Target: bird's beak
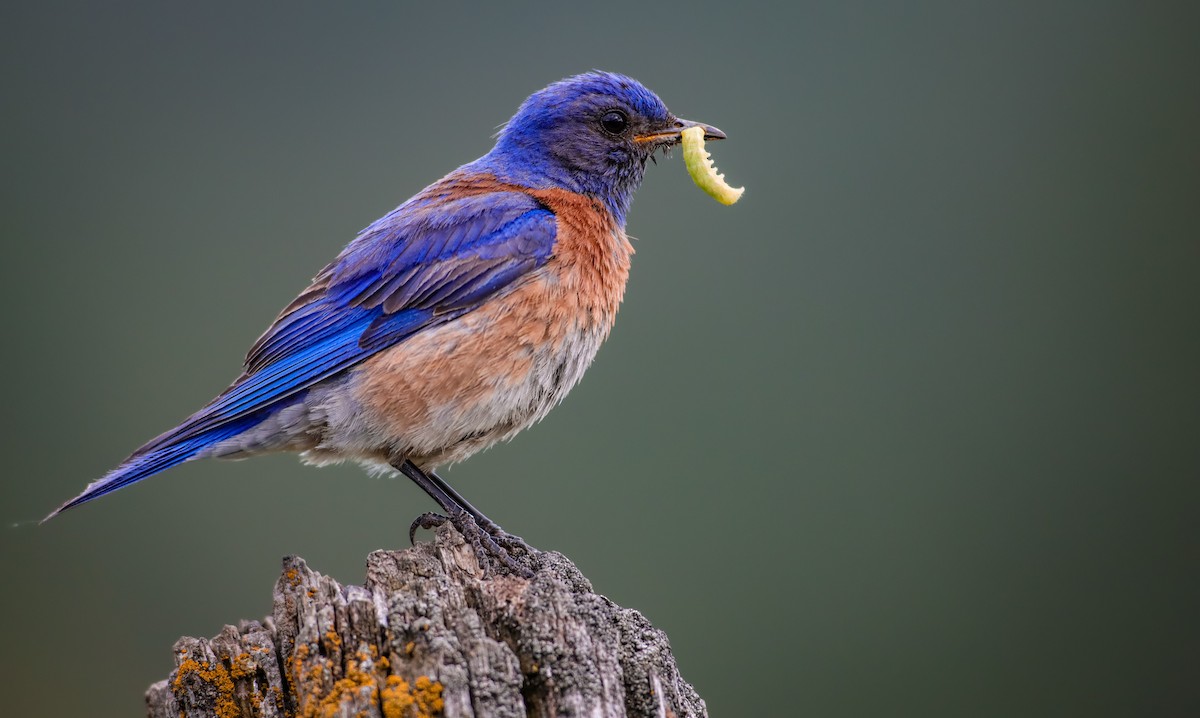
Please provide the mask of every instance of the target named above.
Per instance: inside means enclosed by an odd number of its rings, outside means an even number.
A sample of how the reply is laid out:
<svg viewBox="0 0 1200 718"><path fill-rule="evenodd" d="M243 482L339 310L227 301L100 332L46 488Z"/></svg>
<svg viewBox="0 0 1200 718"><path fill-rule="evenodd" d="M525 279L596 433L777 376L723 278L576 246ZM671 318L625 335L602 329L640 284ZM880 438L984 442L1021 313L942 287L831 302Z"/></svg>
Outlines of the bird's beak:
<svg viewBox="0 0 1200 718"><path fill-rule="evenodd" d="M672 145L680 140L682 131L692 127L703 127L705 140L715 140L726 139L726 134L716 127L702 123L677 118L667 129L633 137L636 143L659 142L666 142Z"/></svg>

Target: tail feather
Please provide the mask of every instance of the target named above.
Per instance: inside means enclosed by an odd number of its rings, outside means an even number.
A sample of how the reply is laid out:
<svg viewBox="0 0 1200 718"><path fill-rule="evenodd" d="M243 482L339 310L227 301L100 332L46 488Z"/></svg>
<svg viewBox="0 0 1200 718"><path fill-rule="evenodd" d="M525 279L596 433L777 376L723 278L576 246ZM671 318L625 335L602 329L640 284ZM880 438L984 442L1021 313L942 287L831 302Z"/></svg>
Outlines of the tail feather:
<svg viewBox="0 0 1200 718"><path fill-rule="evenodd" d="M148 450L143 449L136 452L117 467L98 480L92 483L79 495L63 504L43 519L42 524L64 511L196 458L206 449L246 430L259 423L264 417L259 413L230 422L191 437L182 437L173 443Z"/></svg>

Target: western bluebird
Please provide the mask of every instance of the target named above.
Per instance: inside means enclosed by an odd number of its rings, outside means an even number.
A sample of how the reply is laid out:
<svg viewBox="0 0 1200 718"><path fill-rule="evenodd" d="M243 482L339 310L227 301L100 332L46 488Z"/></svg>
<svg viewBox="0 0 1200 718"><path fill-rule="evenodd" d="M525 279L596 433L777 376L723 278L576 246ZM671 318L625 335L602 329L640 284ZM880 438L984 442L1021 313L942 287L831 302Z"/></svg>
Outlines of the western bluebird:
<svg viewBox="0 0 1200 718"><path fill-rule="evenodd" d="M242 374L226 390L178 426L149 442L50 516L187 461L202 458L240 458L276 451L296 451L314 465L349 460L406 474L436 502L444 514L423 513L409 530L450 521L487 563L495 561L524 574L508 551L528 546L504 532L433 472L436 467L463 459L536 423L575 386L610 330L623 295L633 250L624 231L626 214L653 153L679 143L681 130L700 124L675 117L655 94L633 79L613 73L591 72L557 82L530 96L498 134L494 148L484 156L451 172L363 230L278 317L247 353ZM722 131L702 124L707 139L724 139Z"/></svg>

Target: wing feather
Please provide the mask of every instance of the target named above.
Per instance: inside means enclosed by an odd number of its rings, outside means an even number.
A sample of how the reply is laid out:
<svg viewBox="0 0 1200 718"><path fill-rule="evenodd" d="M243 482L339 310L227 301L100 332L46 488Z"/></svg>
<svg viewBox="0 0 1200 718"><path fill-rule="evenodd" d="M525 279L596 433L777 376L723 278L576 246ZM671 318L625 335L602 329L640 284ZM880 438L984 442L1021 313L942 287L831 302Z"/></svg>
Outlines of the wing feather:
<svg viewBox="0 0 1200 718"><path fill-rule="evenodd" d="M556 232L556 216L530 196L519 192L493 192L430 203L409 202L363 231L278 318L247 354L244 374L212 402L175 429L146 444L138 453L161 448L217 428L284 401L430 326L461 316L514 284L550 258Z"/></svg>

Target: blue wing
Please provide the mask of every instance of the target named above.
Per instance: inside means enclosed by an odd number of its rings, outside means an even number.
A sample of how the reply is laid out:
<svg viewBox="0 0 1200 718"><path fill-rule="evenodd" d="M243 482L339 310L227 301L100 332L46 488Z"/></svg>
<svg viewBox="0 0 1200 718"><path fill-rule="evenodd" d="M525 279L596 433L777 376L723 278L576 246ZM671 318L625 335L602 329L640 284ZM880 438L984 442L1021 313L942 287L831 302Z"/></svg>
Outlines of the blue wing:
<svg viewBox="0 0 1200 718"><path fill-rule="evenodd" d="M466 196L443 195L411 200L365 229L277 319L248 352L243 375L213 401L174 429L147 443L118 467L47 517L189 460L208 447L252 427L315 384L428 327L454 319L475 308L549 260L556 233L556 216L532 197L519 192L490 192Z"/></svg>

